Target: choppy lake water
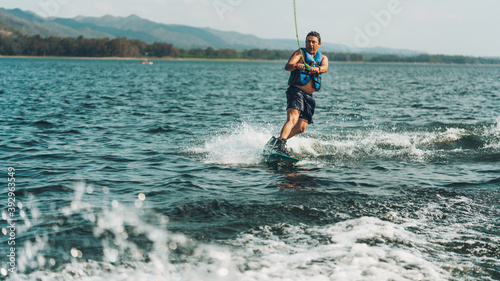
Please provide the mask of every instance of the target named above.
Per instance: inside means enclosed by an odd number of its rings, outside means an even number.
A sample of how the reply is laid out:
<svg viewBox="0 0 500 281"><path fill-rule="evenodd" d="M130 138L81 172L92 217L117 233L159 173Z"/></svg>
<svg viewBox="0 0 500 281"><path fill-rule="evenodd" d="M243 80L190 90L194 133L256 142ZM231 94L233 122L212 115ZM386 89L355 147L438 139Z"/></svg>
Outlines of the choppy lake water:
<svg viewBox="0 0 500 281"><path fill-rule="evenodd" d="M285 120L285 93L288 74L278 62L157 61L154 65L141 65L136 61L43 59L0 59L0 144L3 182L0 197L2 209L1 275L9 280L500 280L500 66L332 64L324 79L323 90L315 94L318 105L314 122L305 133L289 141L289 145L302 161L295 165L266 164L261 157L262 148L271 135L277 135ZM15 177L15 191L9 195L8 182ZM15 263L10 265L8 256L15 247ZM8 210L9 197L17 200L13 210ZM11 219L17 219L14 234ZM9 176L8 167L16 170Z"/></svg>

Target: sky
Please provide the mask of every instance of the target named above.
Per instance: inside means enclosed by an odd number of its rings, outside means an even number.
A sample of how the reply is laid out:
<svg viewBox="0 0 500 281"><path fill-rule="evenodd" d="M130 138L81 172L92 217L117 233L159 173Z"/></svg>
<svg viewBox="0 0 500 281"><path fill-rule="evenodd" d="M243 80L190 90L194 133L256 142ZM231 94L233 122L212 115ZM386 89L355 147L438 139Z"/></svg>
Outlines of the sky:
<svg viewBox="0 0 500 281"><path fill-rule="evenodd" d="M500 57L500 0L313 0L296 0L298 32L302 41L307 33L312 30L320 32L323 42L343 44L353 47L384 47L420 51L433 54L484 56ZM34 12L44 17L55 17L70 18L78 16L102 16L108 14L115 16L128 16L132 14L157 22L168 24L177 24L212 28L225 31L234 31L264 38L295 39L293 0L107 0L0 0L0 7L9 9L18 8Z"/></svg>

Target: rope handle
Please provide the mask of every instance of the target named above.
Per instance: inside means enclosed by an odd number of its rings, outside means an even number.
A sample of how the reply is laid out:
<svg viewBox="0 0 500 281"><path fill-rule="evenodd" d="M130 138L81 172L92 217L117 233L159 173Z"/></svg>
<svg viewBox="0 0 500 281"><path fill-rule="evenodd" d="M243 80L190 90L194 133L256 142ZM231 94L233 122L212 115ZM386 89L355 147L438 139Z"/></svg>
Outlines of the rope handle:
<svg viewBox="0 0 500 281"><path fill-rule="evenodd" d="M312 71L312 67L307 64L304 63L305 67L307 70ZM312 72L318 73L317 74L321 73L320 72L319 68L318 70ZM297 68L297 64L294 64L293 67L296 68Z"/></svg>

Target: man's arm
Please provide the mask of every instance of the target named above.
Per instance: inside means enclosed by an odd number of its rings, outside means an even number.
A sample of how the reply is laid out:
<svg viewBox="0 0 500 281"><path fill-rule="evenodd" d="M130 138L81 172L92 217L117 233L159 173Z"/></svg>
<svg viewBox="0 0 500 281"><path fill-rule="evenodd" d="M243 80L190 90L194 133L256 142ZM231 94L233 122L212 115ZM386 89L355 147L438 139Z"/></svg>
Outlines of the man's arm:
<svg viewBox="0 0 500 281"><path fill-rule="evenodd" d="M320 73L325 73L328 71L329 61L328 63L328 59L324 54L323 56L321 66Z"/></svg>
<svg viewBox="0 0 500 281"><path fill-rule="evenodd" d="M294 67L301 59L301 55L299 51L300 50L298 50L294 52L285 66L285 70L288 71L292 71L296 69L296 67Z"/></svg>

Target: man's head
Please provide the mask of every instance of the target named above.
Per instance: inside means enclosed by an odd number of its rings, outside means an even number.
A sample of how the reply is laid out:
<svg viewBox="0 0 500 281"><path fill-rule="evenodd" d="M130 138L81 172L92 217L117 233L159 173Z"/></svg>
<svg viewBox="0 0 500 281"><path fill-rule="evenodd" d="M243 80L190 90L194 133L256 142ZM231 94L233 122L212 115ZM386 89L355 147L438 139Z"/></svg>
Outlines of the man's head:
<svg viewBox="0 0 500 281"><path fill-rule="evenodd" d="M306 41L307 41L308 37L313 36L317 38L320 45L321 43L321 37L319 33L315 31L312 31L308 33L306 37Z"/></svg>
<svg viewBox="0 0 500 281"><path fill-rule="evenodd" d="M306 48L308 52L315 55L318 49L321 45L321 37L319 33L315 31L312 31L307 35L306 40Z"/></svg>

